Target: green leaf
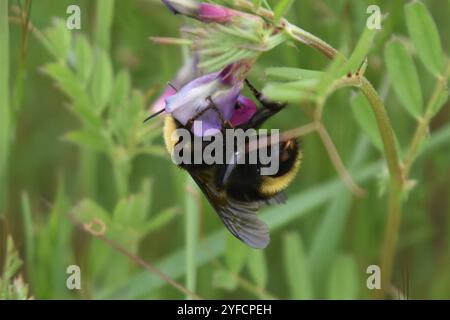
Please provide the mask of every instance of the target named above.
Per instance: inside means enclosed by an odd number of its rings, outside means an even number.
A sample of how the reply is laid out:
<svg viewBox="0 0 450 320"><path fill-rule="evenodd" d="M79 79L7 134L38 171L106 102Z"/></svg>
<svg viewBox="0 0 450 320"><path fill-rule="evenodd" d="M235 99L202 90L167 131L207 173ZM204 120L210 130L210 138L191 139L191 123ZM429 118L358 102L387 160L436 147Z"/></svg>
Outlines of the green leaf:
<svg viewBox="0 0 450 320"><path fill-rule="evenodd" d="M330 266L330 263L340 243L347 221L347 217L350 212L350 206L352 202L351 194L346 190L342 190L336 194L334 198L330 203L326 210L324 217L322 217L320 227L316 230L314 239L311 246L309 258L310 266L314 281L320 281Z"/></svg>
<svg viewBox="0 0 450 320"><path fill-rule="evenodd" d="M82 147L86 147L99 152L107 152L111 149L111 145L108 139L100 133L90 130L81 130L77 131L72 131L64 135L64 140L72 142L77 144Z"/></svg>
<svg viewBox="0 0 450 320"><path fill-rule="evenodd" d="M125 70L121 70L117 75L114 82L114 89L112 95L111 104L113 117L118 108L124 108L128 101L130 93L131 87L131 78L129 72Z"/></svg>
<svg viewBox="0 0 450 320"><path fill-rule="evenodd" d="M266 69L265 72L266 75L277 80L285 80L289 81L302 80L314 78L319 78L324 72L314 70L302 69L297 68L281 67L272 67Z"/></svg>
<svg viewBox="0 0 450 320"><path fill-rule="evenodd" d="M71 70L63 63L49 63L43 67L43 70L55 80L56 80L57 84L68 97L76 103L79 103L85 105L89 105L89 100L84 89L80 84L79 80Z"/></svg>
<svg viewBox="0 0 450 320"><path fill-rule="evenodd" d="M346 255L341 255L336 258L332 266L328 283L327 292L327 299L334 299L332 300L342 299L349 300L358 298L359 285L358 274L358 268L357 264L355 260L352 256Z"/></svg>
<svg viewBox="0 0 450 320"><path fill-rule="evenodd" d="M83 83L83 87L86 87L91 76L93 67L93 56L91 48L89 43L87 39L84 35L80 35L77 40L76 45L76 67L77 73L79 80Z"/></svg>
<svg viewBox="0 0 450 320"><path fill-rule="evenodd" d="M267 283L268 276L267 271L267 265L265 255L263 250L259 250L251 249L249 253L249 257L247 261L247 266L251 277L255 283L259 288L265 288Z"/></svg>
<svg viewBox="0 0 450 320"><path fill-rule="evenodd" d="M88 105L82 102L75 101L73 106L73 110L76 115L80 118L83 123L84 124L91 129L95 130L99 130L102 128L103 124L101 119L99 115L95 114L91 108L90 110L89 105Z"/></svg>
<svg viewBox="0 0 450 320"><path fill-rule="evenodd" d="M289 233L283 236L283 259L286 277L286 278L290 292L289 298L294 299L313 299L313 287L311 281L311 277L307 259L304 249L303 243L300 237L297 233Z"/></svg>
<svg viewBox="0 0 450 320"><path fill-rule="evenodd" d="M225 261L228 268L232 273L238 274L241 270L245 264L249 256L249 251L250 249L237 239L230 235L226 240Z"/></svg>
<svg viewBox="0 0 450 320"><path fill-rule="evenodd" d="M3 267L2 283L7 285L9 281L11 281L14 276L18 271L23 262L20 258L17 250L14 243L12 236L8 235L6 241L6 254Z"/></svg>
<svg viewBox="0 0 450 320"><path fill-rule="evenodd" d="M324 97L328 92L330 87L334 82L334 81L342 76L342 70L348 70L345 68L345 61L343 55L338 55L327 68L326 72L323 72L318 84L316 90L318 97ZM343 72L346 73L347 71Z"/></svg>
<svg viewBox="0 0 450 320"><path fill-rule="evenodd" d="M28 298L28 286L24 284L22 278L19 276L14 277L18 271L23 262L20 258L17 250L15 247L13 239L9 234L6 238L6 249L3 268L2 269L3 273L1 274L0 281L0 300L16 300L20 299L22 300Z"/></svg>
<svg viewBox="0 0 450 320"><path fill-rule="evenodd" d="M146 221L147 215L149 212L149 207L151 198L152 197L148 196L152 194L150 181L148 179L143 183L142 190L139 194L129 196L126 198L120 200L116 206L113 215L114 222L131 228L138 229Z"/></svg>
<svg viewBox="0 0 450 320"><path fill-rule="evenodd" d="M375 117L369 104L365 97L360 93L351 99L351 106L353 114L362 130L368 135L373 145L381 151L383 150L383 147L381 137L379 133L378 128Z"/></svg>
<svg viewBox="0 0 450 320"><path fill-rule="evenodd" d="M266 86L263 90L263 94L270 99L277 101L289 102L298 103L307 100L314 100L316 96L314 91L317 85L319 79L310 78L312 79L301 80L292 82L282 83L271 83Z"/></svg>
<svg viewBox="0 0 450 320"><path fill-rule="evenodd" d="M120 143L127 144L133 129L137 128L141 129L145 126L141 126L142 120L140 116L141 113L144 109L143 102L144 99L142 95L139 91L134 91L130 99L131 81L128 71L120 71L115 80L111 104L109 111L111 121L112 129L119 139Z"/></svg>
<svg viewBox="0 0 450 320"><path fill-rule="evenodd" d="M347 62L343 66L341 70L340 68L339 76L345 75L349 72L355 73L364 61L367 56L369 51L371 47L376 33L376 29L372 28L365 28L355 48Z"/></svg>
<svg viewBox="0 0 450 320"><path fill-rule="evenodd" d="M415 46L417 54L427 69L436 76L439 76L443 70L444 62L444 57L437 27L431 15L424 4L418 1L413 1L405 6L406 22L410 37Z"/></svg>
<svg viewBox="0 0 450 320"><path fill-rule="evenodd" d="M103 126L100 117L93 112L92 104L85 90L81 85L75 74L63 63L51 63L44 66L43 70L55 80L56 80L57 84L62 90L73 102L73 108L72 110L84 123L92 128L99 129Z"/></svg>
<svg viewBox="0 0 450 320"><path fill-rule="evenodd" d="M105 51L101 51L96 60L92 82L91 91L92 99L94 104L93 108L97 114L101 114L108 102L109 102L112 90L113 74L112 65L109 57Z"/></svg>
<svg viewBox="0 0 450 320"><path fill-rule="evenodd" d="M413 60L400 41L390 41L385 48L384 55L389 76L396 94L398 97L402 105L413 117L417 118L422 115L423 104L423 100L421 88L417 71Z"/></svg>
<svg viewBox="0 0 450 320"><path fill-rule="evenodd" d="M72 37L70 32L66 26L64 19L56 19L55 25L45 31L45 35L48 42L48 49L57 59L62 61L66 61L67 57L68 57L71 46Z"/></svg>
<svg viewBox="0 0 450 320"><path fill-rule="evenodd" d="M178 215L179 215L178 211L174 208L170 208L166 210L165 210L160 213L157 214L157 215L141 225L138 229L143 235L146 235L151 233L162 228L173 220Z"/></svg>

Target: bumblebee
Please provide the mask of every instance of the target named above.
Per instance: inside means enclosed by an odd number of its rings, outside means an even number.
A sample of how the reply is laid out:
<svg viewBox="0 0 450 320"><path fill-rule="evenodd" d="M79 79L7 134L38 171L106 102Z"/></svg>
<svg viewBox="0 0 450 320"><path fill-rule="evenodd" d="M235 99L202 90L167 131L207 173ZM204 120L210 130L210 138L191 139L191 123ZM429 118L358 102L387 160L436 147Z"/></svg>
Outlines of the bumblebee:
<svg viewBox="0 0 450 320"><path fill-rule="evenodd" d="M279 204L286 202L286 197L283 191L292 181L300 168L302 156L298 141L294 138L284 141L278 142L277 149L279 162L278 171L271 175L262 175L261 170L264 166L259 159L254 164L247 161L243 163L236 161L230 163L209 165L204 163L196 164L182 164L178 166L187 171L196 183L229 231L237 238L253 248L265 248L270 242L268 226L258 218L256 214L260 208L267 205ZM246 82L253 94L262 106L254 114L249 121L234 128L235 129L259 129L265 121L283 109L285 105L269 101L247 81ZM170 115L166 115L164 123L164 140L168 153L173 155L175 148L180 141L177 137L176 130L180 128L189 129L194 117L185 127ZM244 154L235 150L233 156L235 160L242 156L248 159L255 150L250 150L247 143ZM235 106L236 111L246 107L237 102ZM261 139L270 140L270 136L262 137L258 136L254 139ZM224 121L223 128L230 128L230 124ZM204 148L208 145L207 141L200 146ZM224 140L224 145L228 142Z"/></svg>

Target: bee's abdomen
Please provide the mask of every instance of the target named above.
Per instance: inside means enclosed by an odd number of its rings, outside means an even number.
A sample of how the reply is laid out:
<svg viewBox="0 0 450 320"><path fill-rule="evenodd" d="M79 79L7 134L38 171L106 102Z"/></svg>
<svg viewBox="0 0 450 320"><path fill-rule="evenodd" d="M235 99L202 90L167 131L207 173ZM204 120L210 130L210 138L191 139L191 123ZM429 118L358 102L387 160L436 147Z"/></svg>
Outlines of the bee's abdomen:
<svg viewBox="0 0 450 320"><path fill-rule="evenodd" d="M259 192L267 197L273 196L279 193L288 187L297 174L300 168L302 159L302 153L296 140L297 139L291 139L281 144L279 161L279 169L277 174L269 176L261 176L261 183L259 187Z"/></svg>

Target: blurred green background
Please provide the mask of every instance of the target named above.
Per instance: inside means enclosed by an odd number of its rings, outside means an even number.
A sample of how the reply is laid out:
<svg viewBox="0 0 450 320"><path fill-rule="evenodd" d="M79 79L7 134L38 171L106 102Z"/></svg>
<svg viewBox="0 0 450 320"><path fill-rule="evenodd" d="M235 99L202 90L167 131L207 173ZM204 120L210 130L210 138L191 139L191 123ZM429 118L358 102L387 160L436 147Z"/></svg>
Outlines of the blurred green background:
<svg viewBox="0 0 450 320"><path fill-rule="evenodd" d="M17 9L19 4L26 9L27 1L3 1L8 3L10 20L10 62L0 67L10 69L11 144L5 151L9 162L7 177L0 182L7 193L0 209L0 261L6 261L6 235L11 234L23 264L17 272L29 286L29 294L37 299L103 299L108 298L149 299L184 298L185 295L104 242L80 230L68 219L69 213L83 219L99 218L107 225L106 235L131 253L155 264L157 268L204 299L240 298L321 299L349 298L370 299L374 293L366 287L367 266L378 263L386 222L386 195L383 190L387 175L382 155L371 143L356 121L350 107L352 91L347 89L337 92L326 103L324 122L349 172L368 193L364 198L355 197L341 181L319 137L315 133L302 138L304 160L301 172L287 191L290 200L284 205L265 209L261 215L271 228L271 245L263 251L249 249L230 235L184 172L174 166L163 150L160 120L144 128L142 123L152 102L183 63L180 47L157 45L148 40L150 36L179 36L178 28L188 21L172 14L159 1L143 0L117 1L97 0L41 0L32 2L30 20L39 33L30 32L25 42ZM401 298L402 294L414 299L450 299L450 133L450 110L448 102L431 122L429 141L412 169L411 178L417 182L405 201L389 298ZM315 1L297 0L286 16L290 21L349 53L357 42L366 22L368 5L377 3L387 16L370 52L366 75L383 96L400 146L407 146L414 132L416 123L401 106L390 85L383 56L384 45L395 35L403 38L407 36L404 14L405 1ZM264 68L284 66L323 70L329 62L307 46L285 44L262 56L250 77L259 89L265 85ZM424 1L437 24L444 50L450 53L450 1ZM271 120L268 126L287 130L310 122L307 110L297 105L290 105L283 113ZM67 7L73 3L81 8L82 30L70 31L64 28ZM424 99L428 100L435 83L421 63L416 62ZM82 290L67 290L68 265L80 265ZM53 36L54 41L46 46L38 36L43 33ZM80 66L80 55L88 60Z"/></svg>

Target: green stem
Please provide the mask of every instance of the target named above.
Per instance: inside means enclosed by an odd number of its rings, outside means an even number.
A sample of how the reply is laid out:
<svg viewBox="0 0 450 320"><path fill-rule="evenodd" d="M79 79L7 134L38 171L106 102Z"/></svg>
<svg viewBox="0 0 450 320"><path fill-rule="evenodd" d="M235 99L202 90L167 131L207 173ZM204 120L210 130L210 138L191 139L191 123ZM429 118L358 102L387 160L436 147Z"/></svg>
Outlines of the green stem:
<svg viewBox="0 0 450 320"><path fill-rule="evenodd" d="M385 154L391 179L390 182L387 218L385 233L381 253L381 267L382 273L381 288L383 289L378 292L378 296L381 300L388 291L390 287L390 283L394 261L398 240L398 236L401 223L402 201L402 193L405 179L402 170L396 148L393 130L391 125L383 103L379 95L367 79L363 77L362 80L361 89L370 103L377 120L378 127L384 147Z"/></svg>
<svg viewBox="0 0 450 320"><path fill-rule="evenodd" d="M392 272L393 262L397 245L398 233L401 221L401 212L402 202L401 198L404 179L401 165L396 146L393 130L383 102L381 98L377 92L366 78L362 76L355 77L359 82L357 85L363 93L370 104L374 113L379 131L382 139L384 151L391 179L390 180L388 211L388 215L385 234L381 255L381 269L383 273L382 282L382 289L379 298L383 298L388 289ZM286 32L295 39L309 46L314 48L327 57L333 59L340 53L321 39L284 20Z"/></svg>
<svg viewBox="0 0 450 320"><path fill-rule="evenodd" d="M21 40L20 57L18 66L16 79L14 88L14 92L12 100L12 107L15 112L14 119L17 119L20 108L21 103L23 99L24 93L24 86L26 75L27 56L28 50L28 41L30 30L30 20L32 0L26 0L25 8L20 11L22 32L21 36Z"/></svg>
<svg viewBox="0 0 450 320"><path fill-rule="evenodd" d="M419 147L423 139L427 134L430 121L434 115L434 109L435 105L438 101L442 95L447 86L447 83L450 76L450 59L442 77L438 79L437 83L428 103L425 109L425 113L423 117L419 118L417 127L414 135L411 142L405 158L404 164L404 168L405 176L408 177L412 165L418 153Z"/></svg>
<svg viewBox="0 0 450 320"><path fill-rule="evenodd" d="M402 186L403 183L403 176L395 141L394 133L388 116L384 104L379 95L370 82L365 77L361 77L361 84L360 88L369 102L374 113L383 144L388 167L392 182Z"/></svg>
<svg viewBox="0 0 450 320"><path fill-rule="evenodd" d="M388 212L384 238L381 253L381 269L382 273L381 284L381 289L376 296L381 299L387 294L390 288L390 284L396 249L398 241L398 236L401 222L402 200L402 193L403 185L394 182L390 185L388 204Z"/></svg>
<svg viewBox="0 0 450 320"><path fill-rule="evenodd" d="M330 59L334 59L337 55L341 54L337 50L321 39L310 33L290 23L286 19L281 22L284 26L285 31L293 38L302 43L315 49L325 56Z"/></svg>

